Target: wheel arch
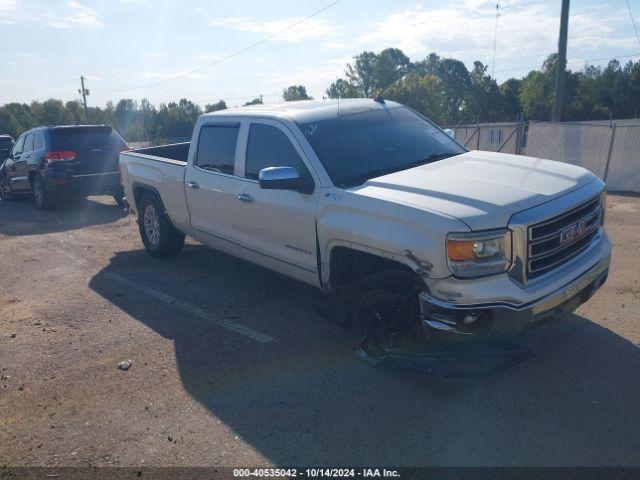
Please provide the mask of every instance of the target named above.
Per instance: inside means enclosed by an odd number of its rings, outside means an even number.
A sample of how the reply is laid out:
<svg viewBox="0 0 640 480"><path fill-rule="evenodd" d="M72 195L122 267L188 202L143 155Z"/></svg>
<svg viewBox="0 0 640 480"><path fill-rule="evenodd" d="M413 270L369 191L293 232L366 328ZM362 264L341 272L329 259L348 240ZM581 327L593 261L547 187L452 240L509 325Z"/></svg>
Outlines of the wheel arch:
<svg viewBox="0 0 640 480"><path fill-rule="evenodd" d="M150 194L155 196L159 202L164 212L166 213L166 207L165 207L161 196L158 190L154 187L150 185L138 182L134 182L132 186L134 197L134 204L137 208L142 197L146 193Z"/></svg>
<svg viewBox="0 0 640 480"><path fill-rule="evenodd" d="M332 289L350 282L364 278L368 276L392 270L409 272L422 278L425 272L409 256L400 256L378 251L358 245L346 245L338 244L331 247L328 257L328 271L323 275L327 280L327 288Z"/></svg>

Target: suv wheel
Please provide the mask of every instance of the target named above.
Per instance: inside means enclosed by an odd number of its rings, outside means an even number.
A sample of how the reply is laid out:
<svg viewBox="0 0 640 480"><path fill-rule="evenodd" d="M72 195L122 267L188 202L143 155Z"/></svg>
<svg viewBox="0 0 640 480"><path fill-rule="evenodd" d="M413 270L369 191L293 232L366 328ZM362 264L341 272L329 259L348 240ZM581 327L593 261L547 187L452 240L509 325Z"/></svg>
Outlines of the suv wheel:
<svg viewBox="0 0 640 480"><path fill-rule="evenodd" d="M53 208L53 201L51 192L47 191L43 181L40 177L36 175L32 181L33 198L37 208L40 210L48 210Z"/></svg>
<svg viewBox="0 0 640 480"><path fill-rule="evenodd" d="M169 257L177 255L182 250L185 240L185 236L172 225L157 197L152 194L144 194L138 205L138 221L141 238L148 253L156 257Z"/></svg>
<svg viewBox="0 0 640 480"><path fill-rule="evenodd" d="M4 201L14 200L14 196L10 186L0 171L0 198Z"/></svg>

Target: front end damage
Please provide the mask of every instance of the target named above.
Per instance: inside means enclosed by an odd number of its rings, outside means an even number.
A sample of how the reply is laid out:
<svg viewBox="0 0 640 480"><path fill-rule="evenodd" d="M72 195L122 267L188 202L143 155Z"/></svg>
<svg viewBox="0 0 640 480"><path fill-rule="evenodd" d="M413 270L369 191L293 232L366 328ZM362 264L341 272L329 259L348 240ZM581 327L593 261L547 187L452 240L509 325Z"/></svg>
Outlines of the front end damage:
<svg viewBox="0 0 640 480"><path fill-rule="evenodd" d="M367 362L374 365L392 362L411 367L427 373L445 376L469 376L495 373L525 360L532 355L527 343L528 334L546 329L585 302L605 283L608 274L609 258L607 257L584 274L552 294L525 305L494 304L474 305L456 305L431 297L421 276L406 270L387 271L345 284L326 294L316 302L316 307L323 316L341 326L359 325L365 332L357 348L358 355Z"/></svg>
<svg viewBox="0 0 640 480"><path fill-rule="evenodd" d="M530 357L529 349L510 339L493 337L484 330L482 319L477 317L472 323L462 315L459 323L466 326L453 328L434 312L426 311L421 295L426 290L423 280L415 273L403 270L397 270L380 273L349 283L323 295L316 303L317 311L330 321L344 327L359 325L365 332L356 349L358 355L369 364L393 363L409 367L430 374L444 376L470 376L491 374L516 364ZM448 328L434 328L432 323L439 321Z"/></svg>

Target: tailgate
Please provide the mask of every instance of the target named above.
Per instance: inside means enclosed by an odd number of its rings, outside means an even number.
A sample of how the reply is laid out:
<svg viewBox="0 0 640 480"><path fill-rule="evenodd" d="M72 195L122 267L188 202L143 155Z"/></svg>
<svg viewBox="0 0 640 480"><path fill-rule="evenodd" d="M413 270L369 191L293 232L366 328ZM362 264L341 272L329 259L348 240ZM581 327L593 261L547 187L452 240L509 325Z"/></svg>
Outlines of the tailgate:
<svg viewBox="0 0 640 480"><path fill-rule="evenodd" d="M58 151L73 151L76 157L66 165L67 172L72 175L89 175L116 172L117 170L119 152L126 148L126 144L112 128L107 126L82 126L78 127L69 127L57 128L52 131L52 149Z"/></svg>

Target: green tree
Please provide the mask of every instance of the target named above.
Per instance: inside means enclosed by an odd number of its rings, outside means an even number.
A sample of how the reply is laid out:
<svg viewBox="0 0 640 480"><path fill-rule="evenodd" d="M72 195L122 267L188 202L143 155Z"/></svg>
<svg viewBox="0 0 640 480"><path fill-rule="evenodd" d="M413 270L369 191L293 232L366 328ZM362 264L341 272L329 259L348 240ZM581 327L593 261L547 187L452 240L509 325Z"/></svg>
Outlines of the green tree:
<svg viewBox="0 0 640 480"><path fill-rule="evenodd" d="M527 119L546 120L550 119L553 102L555 79L555 75L557 60L557 54L552 54L544 62L541 70L533 70L523 79L519 95L520 103Z"/></svg>
<svg viewBox="0 0 640 480"><path fill-rule="evenodd" d="M117 104L114 111L114 119L116 128L123 137L128 141L139 138L140 132L139 128L138 111L137 103L131 99L122 99Z"/></svg>
<svg viewBox="0 0 640 480"><path fill-rule="evenodd" d="M205 105L205 113L208 113L227 109L227 106L225 102L226 101L220 100L218 102L211 104L209 104Z"/></svg>
<svg viewBox="0 0 640 480"><path fill-rule="evenodd" d="M0 108L0 132L2 132L11 135L14 139L18 139L17 138L24 129L14 116L9 109L4 108Z"/></svg>
<svg viewBox="0 0 640 480"><path fill-rule="evenodd" d="M437 69L437 75L440 81L443 91L443 100L444 120L446 124L453 124L462 119L461 110L465 100L468 96L471 85L471 81L469 73L463 62L450 58L440 59Z"/></svg>
<svg viewBox="0 0 640 480"><path fill-rule="evenodd" d="M441 125L444 119L442 107L442 98L443 94L441 86L437 78L433 75L427 75L421 76L413 71L397 81L386 89L383 94L384 98L397 101L413 108L428 117L433 121Z"/></svg>
<svg viewBox="0 0 640 480"><path fill-rule="evenodd" d="M63 125L71 123L70 115L62 101L51 98L42 103L36 102L32 102L31 106L31 110L36 118L37 120L37 124L48 125Z"/></svg>
<svg viewBox="0 0 640 480"><path fill-rule="evenodd" d="M340 78L331 84L331 85L326 92L329 98L358 98L363 96L363 93L356 87L344 79Z"/></svg>
<svg viewBox="0 0 640 480"><path fill-rule="evenodd" d="M411 67L411 63L409 59L401 50L394 48L388 48L378 54L368 51L363 52L355 56L353 64L348 64L345 73L348 83L353 86L358 93L356 96L369 98L381 92L407 73Z"/></svg>
<svg viewBox="0 0 640 480"><path fill-rule="evenodd" d="M4 105L1 109L3 114L0 120L0 133L9 133L13 138L17 138L22 132L38 125L39 123L30 106L26 104L16 103L11 103Z"/></svg>
<svg viewBox="0 0 640 480"><path fill-rule="evenodd" d="M511 78L501 84L499 88L501 96L503 97L503 104L501 119L503 120L515 118L522 110L519 99L519 96L522 83L520 79Z"/></svg>
<svg viewBox="0 0 640 480"><path fill-rule="evenodd" d="M263 102L262 97L258 97L244 104L243 106L247 106L254 105L263 104Z"/></svg>
<svg viewBox="0 0 640 480"><path fill-rule="evenodd" d="M85 123L85 117L83 107L78 100L76 100L66 102L65 107L67 111L67 116L69 120L69 123L74 124ZM90 117L92 122L94 120Z"/></svg>
<svg viewBox="0 0 640 480"><path fill-rule="evenodd" d="M463 116L466 122L481 120L485 122L490 121L500 121L503 115L504 106L504 99L495 80L491 76L486 73L488 67L481 62L475 61L474 66L469 76L470 80L469 92L464 102L463 111Z"/></svg>
<svg viewBox="0 0 640 480"><path fill-rule="evenodd" d="M311 100L313 99L307 94L306 87L302 85L294 85L290 86L283 90L283 99L286 101Z"/></svg>

